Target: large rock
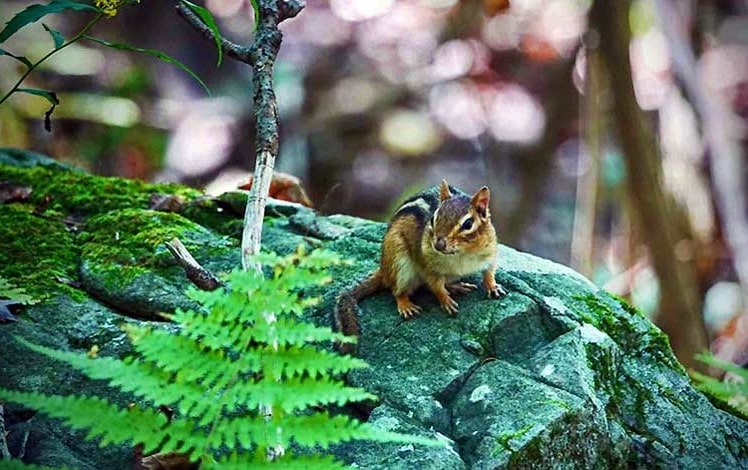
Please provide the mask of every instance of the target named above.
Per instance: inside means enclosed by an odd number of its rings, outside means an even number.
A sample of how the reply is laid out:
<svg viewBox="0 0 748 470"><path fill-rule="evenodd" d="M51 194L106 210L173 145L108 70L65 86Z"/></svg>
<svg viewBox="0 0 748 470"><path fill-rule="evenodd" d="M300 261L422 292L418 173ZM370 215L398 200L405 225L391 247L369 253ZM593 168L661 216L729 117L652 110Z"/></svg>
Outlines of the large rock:
<svg viewBox="0 0 748 470"><path fill-rule="evenodd" d="M348 381L380 396L378 402L352 411L384 429L440 437L450 444L447 448L356 442L336 446L336 456L361 468L404 468L604 467L748 468L748 422L716 408L691 386L688 376L673 356L666 337L644 317L564 266L501 246L498 279L510 293L501 300L489 300L482 291L459 297L460 313L456 318L445 315L429 292L416 295L416 302L425 307L422 316L407 322L400 319L388 292L361 301L362 336L357 353L372 366L350 374ZM96 394L123 404L130 399L28 350L12 339L14 334L56 348L85 351L97 344L102 354L122 357L130 350L120 324L160 321L159 313L192 305L182 293L188 284L162 243L177 235L203 265L218 273L238 267L243 194L232 193L211 201L184 187L94 177L65 167L34 153L0 150L0 180L31 186L31 200L0 205L0 275L41 302L24 308L17 323L0 324L0 387L48 392ZM263 234L264 247L287 254L300 245L331 248L354 262L331 270L335 282L322 292L322 304L307 319L328 326L335 295L375 269L385 225L345 216L322 217L299 206L271 202ZM122 446L101 449L50 419L8 405L6 415L10 451L17 451L27 433L26 460L33 463L80 468L129 468L133 450ZM148 210L148 201L153 193L179 195L186 202L179 214Z"/></svg>

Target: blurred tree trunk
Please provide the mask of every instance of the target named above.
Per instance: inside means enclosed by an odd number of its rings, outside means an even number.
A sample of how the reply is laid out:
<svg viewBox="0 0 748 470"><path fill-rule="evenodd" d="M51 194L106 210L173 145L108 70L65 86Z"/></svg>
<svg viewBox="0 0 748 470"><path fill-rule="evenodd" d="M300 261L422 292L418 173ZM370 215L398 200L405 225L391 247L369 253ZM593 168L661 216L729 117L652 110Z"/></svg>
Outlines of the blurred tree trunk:
<svg viewBox="0 0 748 470"><path fill-rule="evenodd" d="M578 95L571 80L574 62L568 59L549 66L544 71L548 76L547 89L551 91L541 99L545 104L546 124L542 137L537 144L522 148L512 149L518 162L517 175L520 181L520 193L516 206L508 217L499 220L499 224L502 228L502 240L510 245L518 244L528 226L537 215L544 200L551 175L556 167L555 160L556 152L569 126L570 116L576 116L578 111ZM493 212L501 214L502 210Z"/></svg>
<svg viewBox="0 0 748 470"><path fill-rule="evenodd" d="M642 234L646 240L660 285L660 301L658 323L669 336L675 354L686 367L705 372L707 368L695 360L694 355L707 349L707 340L701 316L701 305L692 257L677 257L676 244L689 240L682 230L685 222L663 185L661 160L650 124L636 102L629 58L630 31L628 21L631 1L604 2L594 1L590 14L591 29L596 30L600 38L600 45L614 102L612 119L616 127L626 166L628 194Z"/></svg>
<svg viewBox="0 0 748 470"><path fill-rule="evenodd" d="M591 277L593 273L593 255L595 251L595 236L596 216L599 203L599 178L603 152L604 132L606 125L604 109L605 104L601 102L606 91L602 78L603 72L598 48L587 48L586 55L585 91L581 108L582 115L581 119L585 146L585 152L578 157L578 165L579 171L577 183L573 231L571 246L571 266L587 277ZM582 158L585 153L587 158Z"/></svg>

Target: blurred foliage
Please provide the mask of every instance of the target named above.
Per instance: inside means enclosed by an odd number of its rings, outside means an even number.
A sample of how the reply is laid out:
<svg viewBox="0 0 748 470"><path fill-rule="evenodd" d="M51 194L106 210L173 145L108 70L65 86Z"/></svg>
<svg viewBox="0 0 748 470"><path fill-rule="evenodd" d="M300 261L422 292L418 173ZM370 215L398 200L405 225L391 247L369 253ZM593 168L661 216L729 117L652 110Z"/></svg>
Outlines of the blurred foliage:
<svg viewBox="0 0 748 470"><path fill-rule="evenodd" d="M697 382L698 388L711 396L728 408L738 413L748 420L748 370L734 364L718 360L714 356L705 354L699 356L699 359L705 363L722 371L727 372L727 376L722 380L711 377L703 374L693 373L693 377Z"/></svg>

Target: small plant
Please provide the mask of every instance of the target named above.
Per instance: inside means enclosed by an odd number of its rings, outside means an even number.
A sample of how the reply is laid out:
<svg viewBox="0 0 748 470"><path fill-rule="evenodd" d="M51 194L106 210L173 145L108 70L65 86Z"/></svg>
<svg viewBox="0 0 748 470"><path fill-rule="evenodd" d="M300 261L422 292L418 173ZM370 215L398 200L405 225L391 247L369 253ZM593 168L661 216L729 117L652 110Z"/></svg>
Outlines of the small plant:
<svg viewBox="0 0 748 470"><path fill-rule="evenodd" d="M339 468L343 466L329 457L317 456L311 449L326 449L330 444L355 439L436 444L431 440L382 431L343 415L331 415L324 407L376 398L362 389L349 387L334 376L365 366L362 360L320 349L315 344L334 341L349 342L351 338L296 320L305 308L318 304L319 298L305 296L305 290L330 282L324 268L340 260L329 252L318 250L307 255L300 251L286 258L264 253L256 259L273 272L269 279L254 271L233 271L227 278L228 289L209 292L192 289L187 293L204 307L199 311L177 311L172 318L178 328L176 334L161 328L128 326L126 330L135 353L124 360L96 356L96 348L86 354L59 351L17 339L33 350L66 363L94 379L107 380L110 385L135 396L139 403L124 409L96 396L57 396L0 389L0 399L18 403L64 420L71 428L88 430L87 439L99 438L102 445L118 443L142 444L144 452L178 452L202 468L245 468L266 462L271 449L292 449L274 460L307 468ZM167 407L175 412L170 419L157 409Z"/></svg>
<svg viewBox="0 0 748 470"><path fill-rule="evenodd" d="M721 380L696 372L691 373L697 384L697 388L723 403L729 408L735 411L748 420L748 370L743 367L727 362L721 361L710 354L697 354L697 359L711 366L716 367L733 375L729 380Z"/></svg>
<svg viewBox="0 0 748 470"><path fill-rule="evenodd" d="M50 14L68 11L91 12L96 15L74 36L67 39L59 32L45 24L41 24L51 37L53 44L53 49L39 59L33 62L24 56L13 53L0 47L0 56L6 56L20 62L26 69L13 87L0 97L0 106L15 93L24 93L42 97L48 101L51 107L45 114L45 129L51 132L51 115L59 102L57 94L53 91L34 88L22 88L21 85L32 72L53 55L62 51L73 43L83 40L87 40L112 49L125 50L146 54L178 67L187 73L202 86L206 93L210 94L208 87L193 71L174 58L157 50L134 47L127 44L106 41L92 36L88 34L98 22L104 18L114 17L123 6L140 3L140 0L95 0L91 1L71 0L51 0L47 5L37 4L28 7L11 18L0 32L0 45L22 28L41 19ZM216 39L216 43L220 45L220 35L212 15L204 8L184 0L185 5L197 14L205 21ZM219 48L219 66L221 57Z"/></svg>

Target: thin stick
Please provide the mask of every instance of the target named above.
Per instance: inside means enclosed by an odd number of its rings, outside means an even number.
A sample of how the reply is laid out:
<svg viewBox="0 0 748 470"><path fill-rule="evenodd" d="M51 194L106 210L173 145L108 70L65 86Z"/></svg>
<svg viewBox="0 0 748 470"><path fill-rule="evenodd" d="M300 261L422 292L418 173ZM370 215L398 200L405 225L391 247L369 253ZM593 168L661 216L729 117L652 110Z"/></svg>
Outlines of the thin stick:
<svg viewBox="0 0 748 470"><path fill-rule="evenodd" d="M0 460L10 460L12 457L7 445L5 426L4 413L4 408L2 403L0 403Z"/></svg>
<svg viewBox="0 0 748 470"><path fill-rule="evenodd" d="M283 20L296 16L304 6L303 1L293 0L259 0L259 22L251 49L254 60L254 71L253 75L256 136L255 146L256 152L256 159L253 184L250 190L244 218L244 228L242 240L242 265L244 269L260 269L259 265L251 261L251 257L260 252L262 224L275 161L278 154L279 143L278 119L276 98L273 86L273 68L282 39L282 34L278 27Z"/></svg>
<svg viewBox="0 0 748 470"><path fill-rule="evenodd" d="M172 255L183 268L188 278L196 286L202 290L211 291L216 289L221 286L221 283L214 274L199 264L179 239L175 238L170 241L165 243Z"/></svg>
<svg viewBox="0 0 748 470"><path fill-rule="evenodd" d="M279 142L277 103L273 87L273 68L283 35L277 26L284 20L296 16L304 7L304 0L259 0L259 22L253 42L249 48L238 45L224 38L220 38L221 46L228 56L252 66L254 70L253 76L256 135L255 143L256 157L254 176L254 182L248 196L248 201L245 212L242 242L242 265L245 270L250 269L261 270L258 264L251 262L251 257L260 252L262 224L275 161L278 154ZM215 41L213 33L198 16L183 3L176 6L178 14L207 39Z"/></svg>

